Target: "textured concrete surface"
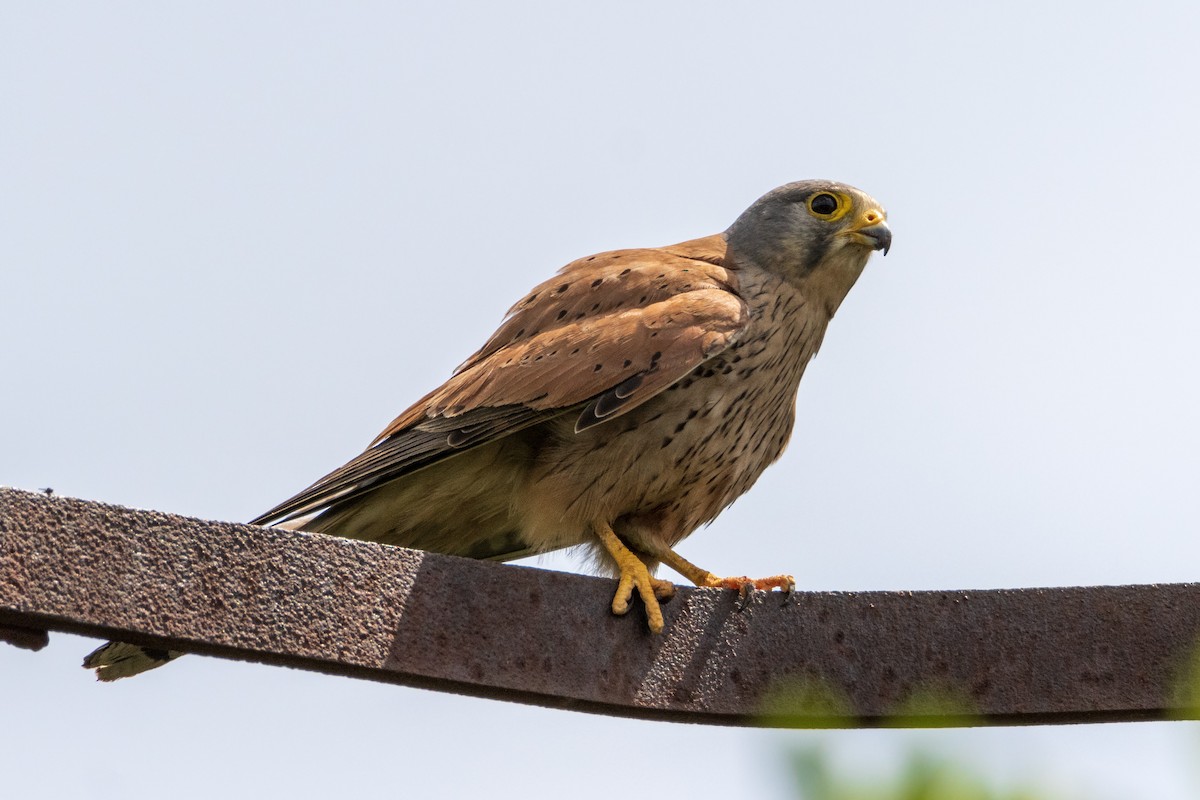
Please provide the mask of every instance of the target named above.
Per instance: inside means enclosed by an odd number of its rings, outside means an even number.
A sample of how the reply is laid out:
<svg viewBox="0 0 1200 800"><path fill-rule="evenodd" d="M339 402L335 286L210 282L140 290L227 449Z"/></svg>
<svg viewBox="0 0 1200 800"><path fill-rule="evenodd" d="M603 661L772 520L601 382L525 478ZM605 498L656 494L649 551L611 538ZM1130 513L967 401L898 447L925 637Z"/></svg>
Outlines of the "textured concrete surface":
<svg viewBox="0 0 1200 800"><path fill-rule="evenodd" d="M479 562L323 536L196 519L0 488L0 640L36 648L43 630L59 630L383 681L603 713L722 724L820 726L1059 723L1197 717L1191 673L1200 627L1200 584L982 591L755 594L740 612L733 591L684 589L664 607L668 627L660 637L649 634L639 609L622 619L607 611L614 585L605 579Z"/></svg>

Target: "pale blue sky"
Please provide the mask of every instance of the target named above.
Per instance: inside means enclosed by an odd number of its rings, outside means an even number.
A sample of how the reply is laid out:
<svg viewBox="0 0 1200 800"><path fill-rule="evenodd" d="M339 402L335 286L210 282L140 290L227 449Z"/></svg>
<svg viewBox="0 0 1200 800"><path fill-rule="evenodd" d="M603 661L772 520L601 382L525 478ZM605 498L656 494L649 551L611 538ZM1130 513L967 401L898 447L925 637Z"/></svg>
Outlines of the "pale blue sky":
<svg viewBox="0 0 1200 800"><path fill-rule="evenodd" d="M1196 220L1200 9L1194 3L916 4L888 3L202 3L17 3L0 0L0 340L4 341L0 484L219 519L249 519L355 454L397 413L441 380L491 332L509 304L568 260L603 249L668 243L721 230L766 189L803 177L833 177L864 188L887 206L896 240L888 259L875 259L843 307L801 389L793 447L748 496L681 547L685 556L719 573L794 573L806 589L976 588L1200 579L1196 481L1200 472ZM821 742L856 773L885 769L917 744L962 755L1005 783L1038 776L1083 798L1194 798L1200 733L1191 723L924 732L763 732L636 722L511 705L197 657L119 685L99 686L76 663L95 642L61 635L37 655L0 647L0 766L14 795L127 797L137 783L181 798L249 795L395 794L400 788L527 798L569 788L576 799L617 793L609 750L642 775L644 791L788 797L782 754L792 745Z"/></svg>

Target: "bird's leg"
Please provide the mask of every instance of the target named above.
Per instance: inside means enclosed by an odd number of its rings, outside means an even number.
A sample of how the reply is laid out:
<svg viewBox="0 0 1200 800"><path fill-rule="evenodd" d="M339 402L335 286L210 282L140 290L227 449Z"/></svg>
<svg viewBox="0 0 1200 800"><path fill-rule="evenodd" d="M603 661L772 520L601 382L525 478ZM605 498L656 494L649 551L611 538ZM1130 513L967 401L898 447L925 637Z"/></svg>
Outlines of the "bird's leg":
<svg viewBox="0 0 1200 800"><path fill-rule="evenodd" d="M738 590L744 596L750 588L762 590L780 589L787 594L795 590L795 581L792 576L783 574L756 579L752 579L744 576L721 578L693 564L666 547L656 548L652 554L655 558L685 577L696 585L702 587L725 588Z"/></svg>
<svg viewBox="0 0 1200 800"><path fill-rule="evenodd" d="M616 563L619 570L619 584L612 603L612 612L619 615L627 613L635 587L645 606L649 627L652 633L660 633L665 625L658 600L660 596L664 599L674 594L674 585L667 581L657 579L650 575L649 569L644 561L621 541L607 522L595 522L592 527L598 539Z"/></svg>

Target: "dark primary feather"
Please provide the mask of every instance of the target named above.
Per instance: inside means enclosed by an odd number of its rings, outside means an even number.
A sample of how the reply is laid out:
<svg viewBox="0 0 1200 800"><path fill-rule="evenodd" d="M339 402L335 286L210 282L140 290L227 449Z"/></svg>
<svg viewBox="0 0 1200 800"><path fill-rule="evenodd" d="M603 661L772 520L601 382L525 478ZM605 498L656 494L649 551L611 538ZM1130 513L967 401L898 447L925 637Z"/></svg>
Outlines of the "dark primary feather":
<svg viewBox="0 0 1200 800"><path fill-rule="evenodd" d="M561 412L540 412L520 406L482 409L450 419L434 419L380 441L346 464L322 478L301 492L254 519L249 523L260 525L303 516L337 502L346 502L364 494L388 481L398 478L487 441L517 432Z"/></svg>
<svg viewBox="0 0 1200 800"><path fill-rule="evenodd" d="M601 395L586 405L579 417L575 426L576 433L599 424L624 406L629 399L644 381L647 373L639 373L629 378Z"/></svg>

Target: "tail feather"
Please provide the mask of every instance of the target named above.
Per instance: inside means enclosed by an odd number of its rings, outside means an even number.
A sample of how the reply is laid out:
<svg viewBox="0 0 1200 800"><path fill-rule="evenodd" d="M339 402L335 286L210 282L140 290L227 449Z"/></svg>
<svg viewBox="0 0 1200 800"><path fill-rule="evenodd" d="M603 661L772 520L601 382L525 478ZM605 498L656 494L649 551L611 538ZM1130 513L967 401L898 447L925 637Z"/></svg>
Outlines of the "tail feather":
<svg viewBox="0 0 1200 800"><path fill-rule="evenodd" d="M183 655L183 651L177 651L146 647L120 642L109 642L86 656L82 664L84 668L95 669L98 680L107 682L136 675L163 665Z"/></svg>

